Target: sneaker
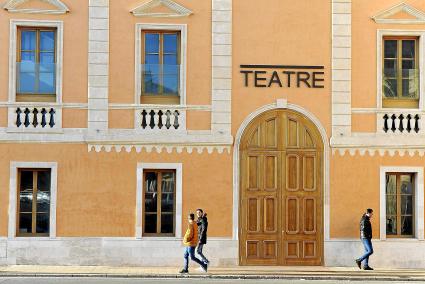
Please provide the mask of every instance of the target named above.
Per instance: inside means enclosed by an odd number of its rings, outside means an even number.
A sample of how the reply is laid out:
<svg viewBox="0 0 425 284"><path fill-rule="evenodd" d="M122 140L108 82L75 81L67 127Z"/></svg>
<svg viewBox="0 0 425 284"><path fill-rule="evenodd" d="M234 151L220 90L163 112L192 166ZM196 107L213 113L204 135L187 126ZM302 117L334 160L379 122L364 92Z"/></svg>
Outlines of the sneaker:
<svg viewBox="0 0 425 284"><path fill-rule="evenodd" d="M203 264L201 267L204 272L206 273L208 269L208 265L207 264Z"/></svg>
<svg viewBox="0 0 425 284"><path fill-rule="evenodd" d="M189 271L187 269L183 269L179 271L179 273L184 274L185 273L189 273Z"/></svg>
<svg viewBox="0 0 425 284"><path fill-rule="evenodd" d="M366 266L362 269L365 270L375 270L373 268L369 266Z"/></svg>
<svg viewBox="0 0 425 284"><path fill-rule="evenodd" d="M361 260L360 262L357 258L355 261L359 269L361 269Z"/></svg>

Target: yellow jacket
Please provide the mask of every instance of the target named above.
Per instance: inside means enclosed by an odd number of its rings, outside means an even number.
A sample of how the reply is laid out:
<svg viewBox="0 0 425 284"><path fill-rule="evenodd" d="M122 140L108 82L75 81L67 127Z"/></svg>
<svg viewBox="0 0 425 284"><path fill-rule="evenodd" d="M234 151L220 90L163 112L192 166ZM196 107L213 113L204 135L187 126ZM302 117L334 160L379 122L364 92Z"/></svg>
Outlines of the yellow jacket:
<svg viewBox="0 0 425 284"><path fill-rule="evenodd" d="M196 222L195 222L191 220L189 223L189 225L187 230L184 236L183 241L184 246L196 247L198 243L198 230Z"/></svg>

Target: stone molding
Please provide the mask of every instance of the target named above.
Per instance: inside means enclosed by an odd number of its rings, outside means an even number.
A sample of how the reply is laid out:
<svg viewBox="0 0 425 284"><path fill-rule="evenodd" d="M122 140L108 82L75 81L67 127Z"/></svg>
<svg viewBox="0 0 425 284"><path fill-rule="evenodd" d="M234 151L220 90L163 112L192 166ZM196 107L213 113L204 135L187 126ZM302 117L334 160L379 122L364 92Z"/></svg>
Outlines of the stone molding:
<svg viewBox="0 0 425 284"><path fill-rule="evenodd" d="M88 129L89 133L108 132L108 117L109 113L108 109L109 87L109 0L89 0L89 31L88 70Z"/></svg>
<svg viewBox="0 0 425 284"><path fill-rule="evenodd" d="M186 105L186 91L187 55L187 24L170 24L140 23L136 23L135 32L135 98L135 104L140 106L141 88L142 90L141 81L142 78L141 73L142 72L141 65L141 54L142 38L141 34L143 30L167 30L180 31L180 44L181 42L180 49L181 54L180 63L180 105Z"/></svg>
<svg viewBox="0 0 425 284"><path fill-rule="evenodd" d="M377 106L378 110L382 109L382 77L383 63L381 59L383 51L383 37L388 36L417 36L419 39L419 50L423 51L425 47L425 31L420 30L402 29L378 29L377 32L377 90ZM419 70L420 85L419 94L419 109L420 111L425 109L425 102L424 97L425 91L425 87L422 81L424 77L425 61L425 57L423 52L419 52L419 60L418 58ZM398 109L398 111L403 111L406 109Z"/></svg>
<svg viewBox="0 0 425 284"><path fill-rule="evenodd" d="M16 219L17 207L16 209L17 201L17 189L18 181L17 179L18 175L17 173L19 168L47 168L51 169L50 209L49 237L39 237L39 239L47 239L56 237L56 214L57 180L57 162L24 162L10 161L10 171L9 194L9 209L8 213L9 217L8 222L8 239L16 239Z"/></svg>
<svg viewBox="0 0 425 284"><path fill-rule="evenodd" d="M351 135L351 44L351 0L332 0L332 137L346 137Z"/></svg>
<svg viewBox="0 0 425 284"><path fill-rule="evenodd" d="M241 124L235 137L235 142L233 152L233 232L232 236L234 240L238 240L239 236L239 199L240 177L240 156L239 149L241 140L245 130L251 122L253 120L262 113L272 110L279 109L289 109L300 113L307 117L317 128L321 135L324 147L323 152L323 175L324 179L323 186L323 197L324 219L323 228L324 240L328 240L330 237L330 152L328 136L325 129L319 119L309 111L297 105L287 103L287 101L283 99L279 99L274 104L265 105L251 113Z"/></svg>
<svg viewBox="0 0 425 284"><path fill-rule="evenodd" d="M395 167L380 167L380 235L380 240L387 240L386 233L386 217L387 213L386 208L386 173L414 173L415 175L414 181L415 185L414 192L414 207L413 211L414 217L414 239L424 241L424 167L403 167L397 166Z"/></svg>
<svg viewBox="0 0 425 284"><path fill-rule="evenodd" d="M57 54L56 61L56 102L61 103L63 99L62 97L63 73L63 32L64 26L63 21L41 20L26 20L10 19L9 60L9 84L8 103L16 103L16 82L17 78L16 74L17 50L17 32L18 26L39 27L52 27L56 28L57 38L57 45L56 50Z"/></svg>
<svg viewBox="0 0 425 284"><path fill-rule="evenodd" d="M31 0L10 0L2 7L6 10L11 13L16 13L37 14L64 14L70 11L69 9L62 1L58 0L38 0L44 2L45 2L52 5L56 7L58 9L51 10L53 9L29 9L19 8L19 6Z"/></svg>
<svg viewBox="0 0 425 284"><path fill-rule="evenodd" d="M143 150L148 153L156 152L157 153L161 153L165 152L169 154L175 152L179 154L183 153L184 151L189 154L195 153L201 154L205 152L209 154L213 154L215 152L219 154L225 153L230 154L231 150L231 146L219 145L195 145L197 144L189 145L166 145L157 143L159 144L143 145L128 145L106 144L88 144L88 152L94 151L98 153L104 151L109 153L114 151L117 153L123 152L130 153L134 150L136 153L140 153Z"/></svg>
<svg viewBox="0 0 425 284"><path fill-rule="evenodd" d="M388 156L393 157L398 155L400 157L408 156L413 157L417 155L422 158L425 154L425 148L410 148L406 149L394 148L368 148L362 147L354 148L347 148L339 147L337 148L332 148L332 154L336 156L337 152L340 156L344 156L348 153L351 156L355 156L357 155L364 156L367 154L372 157L377 156L383 157Z"/></svg>
<svg viewBox="0 0 425 284"><path fill-rule="evenodd" d="M143 217L144 207L142 203L144 193L143 190L143 178L144 174L143 173L145 169L159 169L176 170L175 193L175 219L174 217L175 225L175 237L172 238L182 238L182 210L183 176L183 163L138 163L136 173L137 180L136 197L136 221L135 230L137 239L150 238L148 237L143 237Z"/></svg>
<svg viewBox="0 0 425 284"><path fill-rule="evenodd" d="M232 0L212 0L212 109L211 128L213 133L224 134L230 135L231 131L231 107L232 85Z"/></svg>
<svg viewBox="0 0 425 284"><path fill-rule="evenodd" d="M425 24L425 12L417 9L409 5L404 2L401 3L396 5L378 13L378 14L372 17L375 22L379 24ZM404 12L411 16L415 17L415 19L390 19L390 17L399 12Z"/></svg>
<svg viewBox="0 0 425 284"><path fill-rule="evenodd" d="M152 0L137 7L130 11L134 16L139 17L184 17L189 16L194 13L185 7L173 1L169 0ZM171 10L171 12L167 13L149 12L150 9L160 6L161 4Z"/></svg>

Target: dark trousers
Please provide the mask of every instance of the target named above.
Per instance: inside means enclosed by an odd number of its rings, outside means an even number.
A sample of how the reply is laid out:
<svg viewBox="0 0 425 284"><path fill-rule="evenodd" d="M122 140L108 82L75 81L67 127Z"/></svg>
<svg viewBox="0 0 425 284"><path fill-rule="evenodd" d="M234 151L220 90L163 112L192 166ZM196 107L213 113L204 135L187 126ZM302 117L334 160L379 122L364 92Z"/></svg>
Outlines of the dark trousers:
<svg viewBox="0 0 425 284"><path fill-rule="evenodd" d="M189 246L185 248L184 259L184 269L187 270L188 270L189 259L189 255L191 260L197 263L204 268L205 264L201 262L197 257L196 259L195 252L195 247L193 247Z"/></svg>
<svg viewBox="0 0 425 284"><path fill-rule="evenodd" d="M201 259L204 263L209 263L209 261L203 254L203 248L204 244L198 244L197 249L197 253Z"/></svg>
<svg viewBox="0 0 425 284"><path fill-rule="evenodd" d="M371 239L362 239L362 242L364 246L365 250L365 254L359 258L357 259L361 262L365 261L364 262L364 267L368 267L369 265L369 259L370 255L372 255L374 251L373 252L373 248L372 244Z"/></svg>

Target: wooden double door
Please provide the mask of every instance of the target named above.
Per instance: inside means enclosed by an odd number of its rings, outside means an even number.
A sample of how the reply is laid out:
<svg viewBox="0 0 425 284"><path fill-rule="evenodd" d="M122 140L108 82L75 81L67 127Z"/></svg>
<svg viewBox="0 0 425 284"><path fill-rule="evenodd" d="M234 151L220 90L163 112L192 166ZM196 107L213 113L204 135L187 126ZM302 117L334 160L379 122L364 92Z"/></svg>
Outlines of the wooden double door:
<svg viewBox="0 0 425 284"><path fill-rule="evenodd" d="M323 265L322 200L322 176L323 144L319 133L313 123L297 112L285 110L277 110L268 112L256 118L246 130L242 139L240 149L241 166L240 179L240 220L239 237L240 265Z"/></svg>

